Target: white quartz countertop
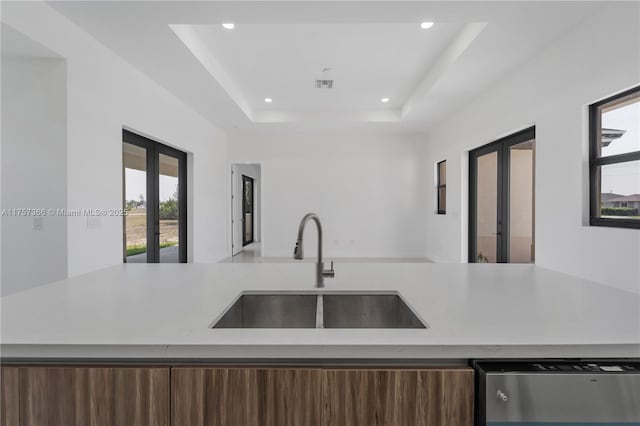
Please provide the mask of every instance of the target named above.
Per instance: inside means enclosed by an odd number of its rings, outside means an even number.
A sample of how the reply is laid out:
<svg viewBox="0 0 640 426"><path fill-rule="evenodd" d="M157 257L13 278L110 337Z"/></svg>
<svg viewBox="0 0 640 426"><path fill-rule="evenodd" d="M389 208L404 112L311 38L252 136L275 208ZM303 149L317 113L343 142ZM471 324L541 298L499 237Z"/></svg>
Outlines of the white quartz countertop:
<svg viewBox="0 0 640 426"><path fill-rule="evenodd" d="M1 298L1 349L3 358L129 358L178 359L335 358L444 359L531 357L640 357L640 295L529 265L394 263L336 263L336 279L326 279L327 291L396 290L428 325L429 329L210 329L210 325L242 291L314 290L314 263L259 263L255 264L138 264L120 265L28 290Z"/></svg>

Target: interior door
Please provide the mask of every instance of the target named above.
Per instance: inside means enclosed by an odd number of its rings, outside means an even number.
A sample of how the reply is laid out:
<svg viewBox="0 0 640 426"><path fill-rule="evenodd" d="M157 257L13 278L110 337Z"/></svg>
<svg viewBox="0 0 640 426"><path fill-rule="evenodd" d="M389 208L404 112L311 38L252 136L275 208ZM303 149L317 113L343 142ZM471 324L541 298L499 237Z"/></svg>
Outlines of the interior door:
<svg viewBox="0 0 640 426"><path fill-rule="evenodd" d="M246 175L242 175L242 215L243 235L243 246L250 244L254 241L254 222L253 218L254 214L254 179Z"/></svg>
<svg viewBox="0 0 640 426"><path fill-rule="evenodd" d="M535 172L535 128L530 128L470 152L469 195L469 263L533 263L535 259L534 237L535 233L535 196L534 192Z"/></svg>
<svg viewBox="0 0 640 426"><path fill-rule="evenodd" d="M243 234L242 193L242 176L240 172L239 174L237 165L232 165L232 254L235 255L242 251L243 243Z"/></svg>
<svg viewBox="0 0 640 426"><path fill-rule="evenodd" d="M186 263L187 259L186 170L186 153L177 150L123 129L123 204L126 214L123 219L124 238L123 259L125 263Z"/></svg>

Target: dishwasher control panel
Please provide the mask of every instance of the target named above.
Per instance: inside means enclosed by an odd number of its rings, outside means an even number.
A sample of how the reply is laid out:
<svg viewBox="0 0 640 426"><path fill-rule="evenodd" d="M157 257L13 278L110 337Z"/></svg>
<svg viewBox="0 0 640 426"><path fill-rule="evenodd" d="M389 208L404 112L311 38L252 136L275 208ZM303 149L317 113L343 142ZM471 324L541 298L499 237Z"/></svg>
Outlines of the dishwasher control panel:
<svg viewBox="0 0 640 426"><path fill-rule="evenodd" d="M488 373L543 373L547 372L554 373L576 373L580 372L593 373L620 373L631 372L640 373L640 363L636 360L620 360L608 361L604 360L584 361L560 360L562 361L552 361L506 362L481 362L476 365L480 365L484 371Z"/></svg>

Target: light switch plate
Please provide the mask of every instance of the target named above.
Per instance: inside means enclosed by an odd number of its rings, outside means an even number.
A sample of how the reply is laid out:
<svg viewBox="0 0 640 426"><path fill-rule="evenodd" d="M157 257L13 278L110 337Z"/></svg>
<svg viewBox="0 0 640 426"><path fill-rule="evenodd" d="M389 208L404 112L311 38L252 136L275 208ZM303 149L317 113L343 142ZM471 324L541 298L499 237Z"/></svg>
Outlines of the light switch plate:
<svg viewBox="0 0 640 426"><path fill-rule="evenodd" d="M43 217L34 217L33 220L33 230L42 230L43 228Z"/></svg>

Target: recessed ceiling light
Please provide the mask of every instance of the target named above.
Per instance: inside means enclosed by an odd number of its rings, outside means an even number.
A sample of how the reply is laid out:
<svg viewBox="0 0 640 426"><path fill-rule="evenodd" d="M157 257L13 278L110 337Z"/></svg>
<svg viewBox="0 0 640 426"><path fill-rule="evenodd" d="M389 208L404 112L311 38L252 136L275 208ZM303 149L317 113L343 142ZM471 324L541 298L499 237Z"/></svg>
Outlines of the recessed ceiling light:
<svg viewBox="0 0 640 426"><path fill-rule="evenodd" d="M222 25L224 29L230 30L235 28L235 24L233 23L223 23Z"/></svg>
<svg viewBox="0 0 640 426"><path fill-rule="evenodd" d="M382 103L386 103L389 102L390 99L386 97L384 98L382 98L381 101Z"/></svg>
<svg viewBox="0 0 640 426"><path fill-rule="evenodd" d="M434 26L434 22L422 22L420 26L421 26L422 29L428 29Z"/></svg>
<svg viewBox="0 0 640 426"><path fill-rule="evenodd" d="M271 103L272 101L272 99L270 98L266 98L263 100L267 103Z"/></svg>

